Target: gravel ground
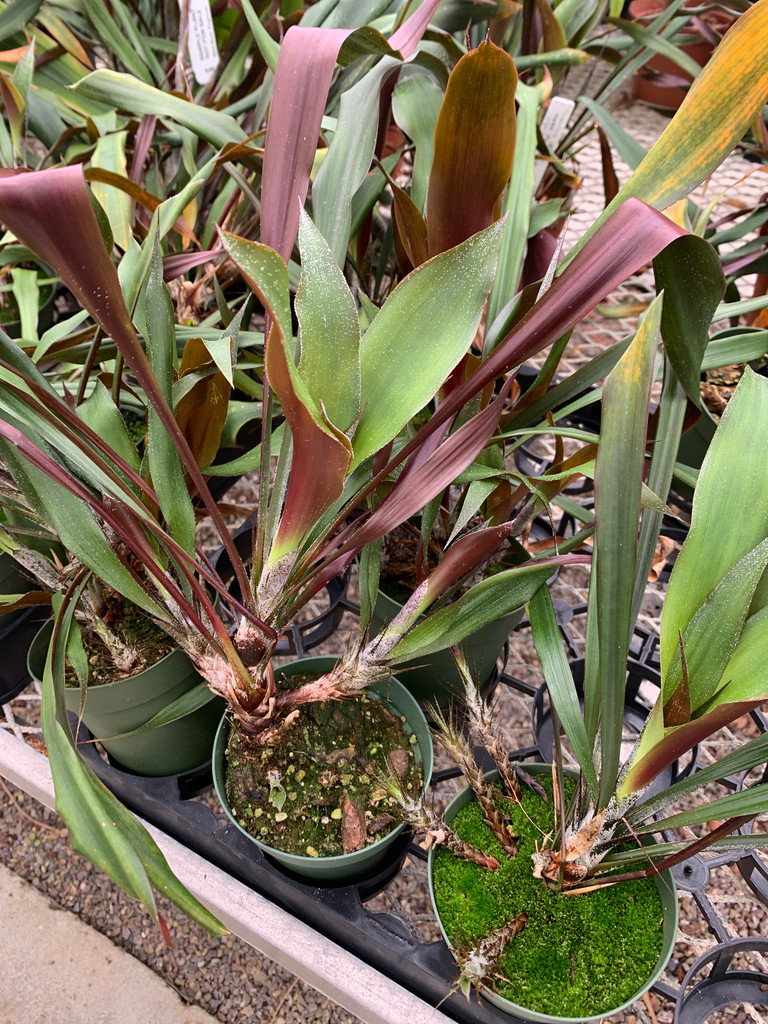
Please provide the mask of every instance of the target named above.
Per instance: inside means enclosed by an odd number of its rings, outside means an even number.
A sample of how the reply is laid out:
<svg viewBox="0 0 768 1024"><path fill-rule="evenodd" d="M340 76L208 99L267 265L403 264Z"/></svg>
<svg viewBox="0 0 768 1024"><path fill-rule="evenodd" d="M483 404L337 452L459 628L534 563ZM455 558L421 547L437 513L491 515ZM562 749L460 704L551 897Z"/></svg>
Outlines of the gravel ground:
<svg viewBox="0 0 768 1024"><path fill-rule="evenodd" d="M49 897L53 904L69 910L151 968L178 992L184 1001L198 1005L226 1024L252 1020L264 1024L353 1024L359 1020L233 935L213 938L161 897L157 904L169 927L175 948L170 950L142 907L127 896L83 858L72 851L67 831L60 819L17 788L0 780L0 861Z"/></svg>

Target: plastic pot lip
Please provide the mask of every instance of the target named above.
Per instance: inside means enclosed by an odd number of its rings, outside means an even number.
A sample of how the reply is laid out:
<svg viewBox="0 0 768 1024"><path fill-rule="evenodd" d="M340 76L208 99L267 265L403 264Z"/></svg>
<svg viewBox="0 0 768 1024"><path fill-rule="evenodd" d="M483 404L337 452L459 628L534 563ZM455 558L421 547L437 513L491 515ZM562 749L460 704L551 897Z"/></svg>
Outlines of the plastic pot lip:
<svg viewBox="0 0 768 1024"><path fill-rule="evenodd" d="M650 976L630 998L617 1007L607 1009L598 1014L590 1016L568 1017L552 1015L532 1010L502 997L481 984L482 995L492 1004L512 1016L540 1024L584 1024L601 1021L628 1008L647 992L662 974L671 956L678 929L678 907L677 890L671 871L667 870L653 877L662 901L664 922L663 943L656 965ZM443 938L453 955L454 952L452 944L444 929L435 901L433 878L435 844L433 842L428 851L428 881L430 900ZM444 818L449 825L455 815L473 796L469 787L465 787L454 797L445 810ZM525 770L533 774L551 773L551 765L535 762L525 764ZM498 777L498 772L493 770L485 774L486 779L492 781ZM565 773L576 779L577 774L573 769L565 768Z"/></svg>
<svg viewBox="0 0 768 1024"><path fill-rule="evenodd" d="M89 688L93 693L100 691L113 694L117 693L121 690L132 691L141 683L148 674L153 674L159 669L164 669L173 661L178 661L182 659L192 664L187 655L179 648L175 648L156 662L139 672L114 681L110 683L96 684ZM46 642L53 627L53 620L49 619L42 626L33 640L27 656L27 667L31 677L41 681L37 671L37 666L32 664L38 652L37 644L43 642L42 635L47 633ZM68 691L78 691L83 688L79 687L67 687Z"/></svg>
<svg viewBox="0 0 768 1024"><path fill-rule="evenodd" d="M320 857L289 853L271 846L247 832L237 821L230 809L226 797L221 768L224 762L230 722L229 712L225 712L218 727L214 741L212 766L215 791L227 816L237 829L252 842L283 865L300 873L305 868L307 874L324 875L330 879L337 871L352 874L364 865L367 860L392 843L403 831L406 822L401 823L373 843L351 853ZM407 704L407 712L396 705L395 710L401 715L406 713L410 724L413 716L423 721L424 734L429 738L427 749L423 750L421 742L415 746L422 764L424 792L429 785L433 768L433 750L429 728L419 705L401 682L396 677L391 678L368 689L369 694L380 688L395 693L397 703ZM295 669L299 672L319 670L325 671L338 662L337 658L319 656L295 661L277 670L276 675L284 674L287 669Z"/></svg>

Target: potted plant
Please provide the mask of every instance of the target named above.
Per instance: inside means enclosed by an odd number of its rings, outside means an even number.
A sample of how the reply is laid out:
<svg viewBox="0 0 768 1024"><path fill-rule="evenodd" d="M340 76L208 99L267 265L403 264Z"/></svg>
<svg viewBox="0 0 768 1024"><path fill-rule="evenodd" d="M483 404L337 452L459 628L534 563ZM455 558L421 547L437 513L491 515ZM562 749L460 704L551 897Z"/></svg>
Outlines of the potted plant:
<svg viewBox="0 0 768 1024"><path fill-rule="evenodd" d="M676 55L671 43L662 37L657 40L658 49L633 77L633 94L635 98L664 109L673 110L678 108L697 73L696 68L706 64L720 40L736 20L737 15L726 10L714 8L692 15L684 9L698 6L688 0L683 5L679 25L675 23L675 31L679 30L679 49ZM666 10L669 5L662 0L631 0L628 13L635 22L655 18L650 30L665 28ZM631 32L633 26L625 25Z"/></svg>
<svg viewBox="0 0 768 1024"><path fill-rule="evenodd" d="M97 224L86 185L78 166L0 176L0 220L53 267L115 345L150 405L146 472L137 471L113 439L89 426L20 352L0 338L4 371L0 425L6 453L30 480L67 547L106 584L135 598L150 617L164 618L165 603L180 611L187 624L179 637L214 692L226 697L238 729L258 746L269 746L291 727L304 703L347 697L381 681L401 662L462 641L470 631L527 601L559 563L584 556L534 560L493 576L451 601L454 590L517 529L517 513L531 514L528 486L507 503L500 520L457 541L380 636L360 639L330 671L298 690L277 684L271 657L281 630L321 587L400 522L417 513L471 465L493 437L513 383L505 378L496 399L470 403L527 357L558 341L617 283L675 242L687 241L681 228L629 193L663 205L719 160L748 122L759 91L734 88L708 125L715 136L726 119L729 128L684 174L660 172L671 151L681 161L700 151L685 131L702 98L689 97L688 112L618 198L611 222L594 228L549 288L500 313L487 353L441 396L425 425L410 437L403 431L432 400L471 347L491 287L504 225L493 218L499 200L489 187L472 207L476 231L415 268L378 309L364 298L359 311L335 255L350 232L346 222L330 246L296 200L306 195L327 96L314 74L328 84L336 61L372 39L308 28L288 30L278 55L262 40L276 66L261 179L261 243L226 234L222 245L259 296L267 312L263 430L260 450L259 513L251 578L238 558L191 448L174 415L174 334L157 241L194 188L157 210L142 246L131 247L121 273L126 299ZM65 651L80 581L61 602L44 675L46 732L62 812L101 866L125 879L125 857L136 867L129 889L152 906L149 882L165 884L167 872L143 833L109 794L84 781L93 799L81 802L65 780L84 777L63 715L62 687ZM235 603L195 545L190 487L198 493L229 551L245 600ZM410 55L434 8L424 3L386 42L390 50ZM159 96L97 72L89 85L128 103ZM234 605L240 624L231 638L207 589ZM185 124L200 122L194 111L163 99L163 111ZM375 571L363 570L364 627L375 595ZM301 281L292 310L290 284L297 227ZM386 479L395 483L374 508L366 505ZM392 66L375 64L374 96ZM686 339L673 338L669 347L676 357L689 352ZM105 834L97 825L106 813L116 826ZM696 252L694 280L709 257ZM299 350L294 339L293 311L300 324ZM680 270L677 283L684 293L691 284ZM191 901L172 887L172 895L189 908ZM286 425L275 422L278 401ZM747 18L737 41L750 34ZM274 477L270 456L279 450Z"/></svg>
<svg viewBox="0 0 768 1024"><path fill-rule="evenodd" d="M177 626L170 613L162 624L150 621L134 603L91 574L79 600L69 643L66 703L121 767L145 775L171 775L190 770L210 760L210 750L222 709L221 701L214 698L172 636ZM7 521L0 537L8 559L33 591L25 598L16 598L20 606L33 603L56 607L84 567L69 556L60 539L29 500L38 496L27 480L27 494L22 493L7 470L0 482L0 502ZM53 622L47 621L29 646L28 665L30 676L41 681ZM87 420L102 397L97 390L81 412Z"/></svg>
<svg viewBox="0 0 768 1024"><path fill-rule="evenodd" d="M614 502L604 501L607 480L629 484L626 456L639 436L628 427L626 367L618 366L606 385L604 430L596 470L598 504L587 635L587 679L582 707L571 678L546 588L540 589L529 604L534 638L543 665L553 709L570 742L577 769L564 773L559 740L555 767L510 766L466 669L469 717L475 737L492 752L499 771L484 779L465 737L443 720L441 734L470 785L438 819L410 800L412 819L437 839L430 861L435 909L462 968L461 987L483 984L483 993L496 1005L528 1020L595 1020L627 1007L660 976L676 936L676 898L668 869L702 850L765 846L767 837L739 835L738 829L768 808L768 796L761 786L715 798L700 791L727 776L765 764L768 754L765 736L745 743L735 752L650 796L647 790L657 776L691 747L768 699L764 674L764 575L768 559L768 506L755 482L762 476L758 441L768 440L768 383L748 370L724 415L704 463L694 497L691 529L671 576L661 617L661 690L647 723L624 767L618 768L624 671L610 660L615 646L623 658L626 627L617 630L616 605L629 612L636 571L635 546L620 543ZM669 841L669 829L721 822L697 837ZM622 485L637 538L639 478L631 501ZM600 595L610 588L611 606ZM524 773L535 772L532 786Z"/></svg>

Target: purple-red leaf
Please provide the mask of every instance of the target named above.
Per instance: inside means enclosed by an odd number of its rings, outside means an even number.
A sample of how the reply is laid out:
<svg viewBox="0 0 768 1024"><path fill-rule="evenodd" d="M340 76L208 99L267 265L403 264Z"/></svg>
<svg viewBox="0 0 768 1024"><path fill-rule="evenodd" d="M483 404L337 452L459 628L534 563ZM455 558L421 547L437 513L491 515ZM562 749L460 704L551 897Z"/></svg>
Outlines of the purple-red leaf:
<svg viewBox="0 0 768 1024"><path fill-rule="evenodd" d="M762 696L758 699L721 703L694 720L673 728L655 743L645 756L631 766L622 783L621 790L622 795L639 791L656 779L662 771L699 743L709 738L718 731L759 706L764 702ZM654 708L653 717L661 721L660 703Z"/></svg>
<svg viewBox="0 0 768 1024"><path fill-rule="evenodd" d="M172 255L163 258L163 276L165 283L204 263L209 262L225 254L224 248L220 247L214 249L197 251L193 253Z"/></svg>
<svg viewBox="0 0 768 1024"><path fill-rule="evenodd" d="M0 220L25 245L60 275L81 305L88 310L120 347L135 348L138 344L130 318L124 303L116 269L105 247L84 179L81 164L41 171L0 170Z"/></svg>
<svg viewBox="0 0 768 1024"><path fill-rule="evenodd" d="M104 245L81 165L37 171L0 170L0 220L27 247L55 270L76 298L113 340L135 374L168 433L175 443L186 469L205 504L234 564L243 592L247 590L245 571L221 515L158 383L126 309L116 269Z"/></svg>
<svg viewBox="0 0 768 1024"><path fill-rule="evenodd" d="M307 195L309 176L315 155L320 127L339 49L351 30L291 26L286 34L281 47L274 79L265 143L262 185L261 240L288 261L298 229L299 214Z"/></svg>
<svg viewBox="0 0 768 1024"><path fill-rule="evenodd" d="M266 365L270 382L278 396L293 438L293 451L289 484L278 531L270 552L269 564L273 565L279 558L296 549L307 531L314 526L319 518L342 493L345 477L352 458L352 447L347 437L333 426L314 405L296 370L292 373L279 324L274 323L267 346Z"/></svg>
<svg viewBox="0 0 768 1024"><path fill-rule="evenodd" d="M496 401L470 419L451 435L413 472L403 475L386 498L364 524L354 533L351 542L358 551L367 543L379 538L420 510L455 479L480 453L494 434L504 403L512 384L511 380L506 382Z"/></svg>
<svg viewBox="0 0 768 1024"><path fill-rule="evenodd" d="M304 205L323 115L333 72L341 46L352 30L293 26L287 31L280 49L274 81L264 151L262 187L262 216L261 241L277 251L287 263L297 234L300 208ZM389 45L406 59L413 54L440 0L426 0L390 38Z"/></svg>
<svg viewBox="0 0 768 1024"><path fill-rule="evenodd" d="M433 430L450 418L475 394L499 376L525 361L552 343L577 324L600 301L628 277L640 269L671 242L687 233L655 209L636 199L629 199L598 230L547 291L509 332L473 375L453 392L437 411L425 430ZM420 443L418 434L408 447L409 452Z"/></svg>

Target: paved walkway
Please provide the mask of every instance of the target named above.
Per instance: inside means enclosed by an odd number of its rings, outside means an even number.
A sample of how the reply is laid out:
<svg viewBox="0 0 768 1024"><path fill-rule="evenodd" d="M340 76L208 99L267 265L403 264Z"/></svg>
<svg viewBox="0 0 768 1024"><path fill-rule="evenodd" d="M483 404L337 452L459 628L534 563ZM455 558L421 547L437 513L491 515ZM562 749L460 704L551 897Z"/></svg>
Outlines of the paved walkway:
<svg viewBox="0 0 768 1024"><path fill-rule="evenodd" d="M0 991L0 1024L138 1024L217 1024L216 1020L200 1008L184 1004L174 990L135 958L83 923L74 914L58 907L29 884L0 865L0 903L3 925L0 931L0 955L3 965L3 976Z"/></svg>

